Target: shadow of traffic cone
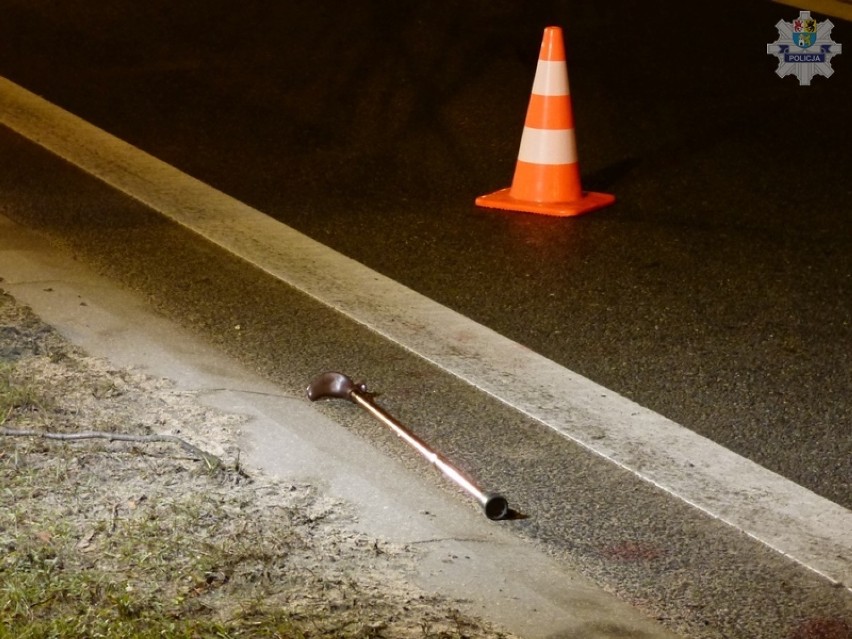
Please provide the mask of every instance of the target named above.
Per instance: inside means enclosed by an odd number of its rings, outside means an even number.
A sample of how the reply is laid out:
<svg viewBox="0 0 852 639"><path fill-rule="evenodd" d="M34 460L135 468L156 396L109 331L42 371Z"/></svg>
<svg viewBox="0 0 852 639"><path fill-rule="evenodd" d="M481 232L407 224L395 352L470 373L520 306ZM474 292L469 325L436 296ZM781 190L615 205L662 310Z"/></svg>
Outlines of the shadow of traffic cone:
<svg viewBox="0 0 852 639"><path fill-rule="evenodd" d="M548 26L545 30L521 142L512 187L476 198L476 204L484 207L557 216L575 216L610 205L616 200L614 196L602 193L584 192L581 185L562 29Z"/></svg>

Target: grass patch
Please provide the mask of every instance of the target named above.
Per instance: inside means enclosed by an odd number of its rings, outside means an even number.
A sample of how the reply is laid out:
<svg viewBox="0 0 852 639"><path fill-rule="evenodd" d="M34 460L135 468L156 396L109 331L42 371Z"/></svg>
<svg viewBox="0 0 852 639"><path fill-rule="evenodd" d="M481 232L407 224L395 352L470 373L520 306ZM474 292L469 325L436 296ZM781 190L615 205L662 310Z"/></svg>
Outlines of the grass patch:
<svg viewBox="0 0 852 639"><path fill-rule="evenodd" d="M235 523L234 516L240 505L189 493L172 500L164 495L120 501L108 509L81 509L71 506L60 510L56 519L56 504L44 491L53 479L63 474L86 482L71 464L57 473L36 462L37 451L19 451L17 470L4 467L0 537L3 552L0 567L0 638L24 639L67 637L156 637L165 639L191 637L300 637L304 634L275 600L287 579L288 557L305 549L304 541L280 527L270 529L247 520ZM94 497L86 484L80 487L49 487L62 502Z"/></svg>
<svg viewBox="0 0 852 639"><path fill-rule="evenodd" d="M50 403L34 382L26 380L20 378L14 365L10 363L0 362L0 426L7 422L13 412L35 412L44 410Z"/></svg>
<svg viewBox="0 0 852 639"><path fill-rule="evenodd" d="M152 638L165 639L320 638L365 639L382 637L425 638L498 637L460 615L448 602L413 590L395 570L410 561L406 549L394 548L340 527L335 520L338 507L309 487L255 482L236 470L221 469L211 474L199 461L141 453L133 447L91 442L74 447L37 440L16 440L12 447L8 438L0 443L0 639Z"/></svg>

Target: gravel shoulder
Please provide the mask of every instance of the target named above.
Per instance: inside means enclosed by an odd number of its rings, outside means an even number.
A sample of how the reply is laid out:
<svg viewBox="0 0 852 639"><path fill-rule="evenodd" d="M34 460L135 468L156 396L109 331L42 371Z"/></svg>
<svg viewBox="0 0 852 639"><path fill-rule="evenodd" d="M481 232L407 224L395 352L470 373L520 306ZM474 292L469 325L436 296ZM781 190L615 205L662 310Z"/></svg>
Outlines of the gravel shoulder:
<svg viewBox="0 0 852 639"><path fill-rule="evenodd" d="M119 637L501 637L508 635L460 612L456 601L424 592L411 584L406 575L417 560L417 549L356 532L347 504L330 498L312 485L279 481L243 465L237 444L242 418L204 406L194 394L178 390L171 382L113 366L76 348L8 294L0 294L0 452L0 582L0 637L92 636ZM97 433L99 438L65 441L18 435L14 431L33 431L64 436ZM110 441L109 434L134 436L140 441ZM174 441L155 441L162 436L181 439L188 447Z"/></svg>

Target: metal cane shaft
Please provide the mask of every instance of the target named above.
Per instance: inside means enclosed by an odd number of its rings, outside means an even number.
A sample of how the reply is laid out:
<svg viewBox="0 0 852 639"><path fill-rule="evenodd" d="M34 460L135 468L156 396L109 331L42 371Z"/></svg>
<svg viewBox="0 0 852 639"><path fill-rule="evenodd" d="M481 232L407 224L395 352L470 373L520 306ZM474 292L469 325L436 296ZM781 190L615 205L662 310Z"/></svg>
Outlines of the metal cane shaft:
<svg viewBox="0 0 852 639"><path fill-rule="evenodd" d="M494 520L503 519L509 515L510 510L506 499L499 494L485 493L460 471L442 457L412 432L373 401L372 394L368 392L365 384L354 382L344 374L336 372L327 372L316 377L307 388L307 396L312 401L325 398L346 399L359 405L392 430L440 470L444 474L477 500L482 506L488 518Z"/></svg>
<svg viewBox="0 0 852 639"><path fill-rule="evenodd" d="M456 468L432 449L421 439L370 399L355 391L351 391L351 395L354 400L380 421L389 427L399 436L413 447L425 458L443 473L476 499L484 506L487 500L487 496L470 480L463 475L461 471Z"/></svg>

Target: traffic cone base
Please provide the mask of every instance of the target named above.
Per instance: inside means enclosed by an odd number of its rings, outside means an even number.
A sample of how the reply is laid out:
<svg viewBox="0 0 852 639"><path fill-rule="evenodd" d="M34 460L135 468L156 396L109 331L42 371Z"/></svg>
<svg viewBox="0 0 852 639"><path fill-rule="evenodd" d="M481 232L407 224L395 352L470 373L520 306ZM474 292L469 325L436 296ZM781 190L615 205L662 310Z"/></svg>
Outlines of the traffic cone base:
<svg viewBox="0 0 852 639"><path fill-rule="evenodd" d="M581 215L610 205L615 201L614 195L594 192L583 192L578 200L563 202L540 202L517 199L511 195L511 188L506 188L493 193L476 198L476 204L482 207L513 211L532 213L560 217L569 217Z"/></svg>

